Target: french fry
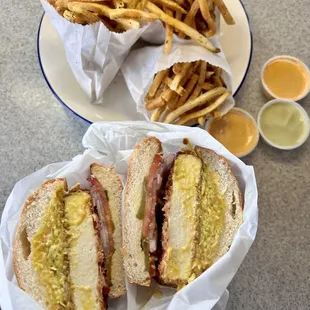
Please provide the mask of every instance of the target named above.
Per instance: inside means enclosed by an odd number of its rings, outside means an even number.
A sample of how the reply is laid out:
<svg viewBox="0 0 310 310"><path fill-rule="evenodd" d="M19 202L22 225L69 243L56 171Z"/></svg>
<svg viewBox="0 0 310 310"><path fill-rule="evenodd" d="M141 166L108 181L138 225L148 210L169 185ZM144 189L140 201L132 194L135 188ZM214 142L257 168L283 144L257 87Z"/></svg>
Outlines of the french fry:
<svg viewBox="0 0 310 310"><path fill-rule="evenodd" d="M235 23L234 19L233 18L227 8L223 0L213 0L216 6L217 6L225 21L228 25L234 25Z"/></svg>
<svg viewBox="0 0 310 310"><path fill-rule="evenodd" d="M204 30L203 29L202 33L205 37L209 38L213 36L214 35L213 31L212 31L208 29Z"/></svg>
<svg viewBox="0 0 310 310"><path fill-rule="evenodd" d="M207 91L216 87L215 85L207 82L206 82L202 84L202 89Z"/></svg>
<svg viewBox="0 0 310 310"><path fill-rule="evenodd" d="M175 13L175 18L180 21L182 21L182 18L183 14L181 12L177 11ZM176 34L180 37L183 37L183 34L185 38L185 34L177 29L175 29Z"/></svg>
<svg viewBox="0 0 310 310"><path fill-rule="evenodd" d="M198 80L199 76L197 74L193 74L190 79L186 85L185 90L185 94L181 97L177 103L177 107L179 107L183 105L187 100L195 86Z"/></svg>
<svg viewBox="0 0 310 310"><path fill-rule="evenodd" d="M166 14L159 8L154 4L150 2L146 3L146 8L151 12L157 14L162 21L180 30L193 39L202 46L206 48L208 50L215 53L220 52L220 49L216 47L205 37L196 30L192 28L186 24L174 18L173 18Z"/></svg>
<svg viewBox="0 0 310 310"><path fill-rule="evenodd" d="M171 0L150 0L153 2L157 4L159 4L167 8L171 9L175 11L178 11L184 14L188 13L187 12L185 9L176 2Z"/></svg>
<svg viewBox="0 0 310 310"><path fill-rule="evenodd" d="M181 72L182 68L182 64L181 63L177 63L173 65L172 69L174 74L179 74Z"/></svg>
<svg viewBox="0 0 310 310"><path fill-rule="evenodd" d="M153 112L150 119L151 121L155 122L159 121L161 115L164 111L165 110L165 106L161 106L161 107L156 108Z"/></svg>
<svg viewBox="0 0 310 310"><path fill-rule="evenodd" d="M221 81L219 76L214 76L212 77L213 83L216 87L220 86L224 86L223 85Z"/></svg>
<svg viewBox="0 0 310 310"><path fill-rule="evenodd" d="M165 54L170 54L171 49L172 45L173 35L173 27L171 25L167 24L166 25L166 32L165 36L164 51ZM170 9L166 9L166 14L170 16L171 17L173 16L172 11Z"/></svg>
<svg viewBox="0 0 310 310"><path fill-rule="evenodd" d="M199 5L201 13L203 17L207 23L209 27L209 28L214 34L216 31L216 25L210 14L210 13L207 1L205 0L197 0L199 1Z"/></svg>
<svg viewBox="0 0 310 310"><path fill-rule="evenodd" d="M157 108L164 106L166 103L162 98L162 96L159 96L154 99L150 100L146 105L146 107L147 111L151 111Z"/></svg>
<svg viewBox="0 0 310 310"><path fill-rule="evenodd" d="M208 0L208 5L209 11L212 11L214 8L214 1L212 0Z"/></svg>
<svg viewBox="0 0 310 310"><path fill-rule="evenodd" d="M222 86L227 87L227 86L223 78L222 77L221 75L219 78L222 85Z"/></svg>
<svg viewBox="0 0 310 310"><path fill-rule="evenodd" d="M211 90L203 94L197 98L192 101L188 101L183 105L179 107L174 111L167 115L166 119L163 121L166 123L171 123L177 119L179 117L186 112L191 110L196 107L205 104L209 101L218 96L221 95L226 92L226 88L222 87L218 87L216 88ZM204 115L206 114L204 114L196 116L199 117Z"/></svg>
<svg viewBox="0 0 310 310"><path fill-rule="evenodd" d="M206 115L210 113L224 103L227 98L231 95L231 93L227 91L223 92L220 97L213 103L207 107L199 111L191 113L192 114L185 115L179 118L179 120L175 122L175 124L180 125L184 124L193 119L201 117ZM166 119L173 113L176 112L176 111L172 112L171 112ZM209 93L205 93L205 95L207 94ZM210 93L212 91L211 89ZM199 98L200 97L196 98L199 99ZM179 117L181 115L180 113Z"/></svg>
<svg viewBox="0 0 310 310"><path fill-rule="evenodd" d="M204 127L205 121L205 116L202 116L198 118L198 122L201 127Z"/></svg>
<svg viewBox="0 0 310 310"><path fill-rule="evenodd" d="M115 31L120 32L124 31L124 27L120 24L117 24L115 28L111 25L111 21L107 18L105 17L101 17L100 20L106 27L109 31Z"/></svg>
<svg viewBox="0 0 310 310"><path fill-rule="evenodd" d="M207 71L206 74L206 80L207 80L215 73L212 71Z"/></svg>
<svg viewBox="0 0 310 310"><path fill-rule="evenodd" d="M80 6L77 5L73 7L72 11L77 14L82 15L83 18L87 24L91 24L100 21L100 18L99 18L97 13L90 12L84 8Z"/></svg>
<svg viewBox="0 0 310 310"><path fill-rule="evenodd" d="M189 3L185 0L175 0L180 6L186 9L188 9L189 5Z"/></svg>
<svg viewBox="0 0 310 310"><path fill-rule="evenodd" d="M128 8L130 8L135 9L137 6L140 0L129 0L131 1L127 1Z"/></svg>
<svg viewBox="0 0 310 310"><path fill-rule="evenodd" d="M186 63L182 65L182 69L180 73L176 75L175 76L170 86L171 89L175 91L179 85L181 81L187 73L191 67L192 65L192 63Z"/></svg>
<svg viewBox="0 0 310 310"><path fill-rule="evenodd" d="M144 10L147 2L149 1L147 0L144 0L140 1L136 7L137 9Z"/></svg>
<svg viewBox="0 0 310 310"><path fill-rule="evenodd" d="M200 63L200 67L199 76L198 82L192 94L189 99L189 101L191 101L198 97L200 95L202 88L203 82L204 84L206 74L207 64L205 61L201 61Z"/></svg>
<svg viewBox="0 0 310 310"><path fill-rule="evenodd" d="M125 29L123 30L138 29L140 28L140 23L138 21L131 19L117 19L116 21Z"/></svg>
<svg viewBox="0 0 310 310"><path fill-rule="evenodd" d="M72 11L82 10L86 10L91 12L98 13L104 16L109 17L109 13L114 10L110 8L109 7L102 4L95 3L77 2L69 2L68 4L68 8Z"/></svg>
<svg viewBox="0 0 310 310"><path fill-rule="evenodd" d="M198 0L195 0L191 6L190 10L189 11L184 20L184 23L192 27L193 21L196 15L199 10L199 4ZM180 36L181 38L185 38L185 33L183 32Z"/></svg>
<svg viewBox="0 0 310 310"><path fill-rule="evenodd" d="M144 11L133 9L114 9L109 12L109 18L113 20L116 20L120 18L129 19L141 20L149 22L154 21L158 19L158 17L156 14L150 13Z"/></svg>
<svg viewBox="0 0 310 310"><path fill-rule="evenodd" d="M122 1L117 0L113 0L114 7L117 8L124 8L125 7L125 3Z"/></svg>
<svg viewBox="0 0 310 310"><path fill-rule="evenodd" d="M179 97L178 94L174 93L173 93L170 100L167 102L167 106L168 110L172 111L173 110L175 109L176 105L177 102Z"/></svg>
<svg viewBox="0 0 310 310"><path fill-rule="evenodd" d="M152 84L148 93L148 96L151 98L153 98L155 95L160 85L167 74L168 72L168 70L162 70L156 74Z"/></svg>
<svg viewBox="0 0 310 310"><path fill-rule="evenodd" d="M75 23L81 24L85 24L87 22L84 19L75 13L68 10L65 10L63 14L63 17L70 22Z"/></svg>
<svg viewBox="0 0 310 310"><path fill-rule="evenodd" d="M174 91L169 88L170 89L168 89L164 92L162 96L162 100L166 103L168 103L171 99L174 94Z"/></svg>
<svg viewBox="0 0 310 310"><path fill-rule="evenodd" d="M180 84L176 89L175 91L178 95L183 96L186 91L181 85L182 84L186 83L184 82L185 83L180 83ZM172 80L171 78L166 76L163 81L164 81L164 83L168 85L170 88L171 83L172 85Z"/></svg>

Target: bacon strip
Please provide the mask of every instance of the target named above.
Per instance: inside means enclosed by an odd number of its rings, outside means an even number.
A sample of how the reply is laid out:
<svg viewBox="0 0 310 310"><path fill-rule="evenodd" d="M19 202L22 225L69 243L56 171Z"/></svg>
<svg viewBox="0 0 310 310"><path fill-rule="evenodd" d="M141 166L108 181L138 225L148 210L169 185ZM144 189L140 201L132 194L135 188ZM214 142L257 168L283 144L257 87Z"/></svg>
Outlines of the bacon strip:
<svg viewBox="0 0 310 310"><path fill-rule="evenodd" d="M105 267L107 271L107 279L110 284L111 259L114 252L115 251L113 238L112 235L114 231L114 227L110 210L108 197L104 188L101 184L95 177L91 175L88 180L92 184L90 192L93 200L93 205L96 206L99 218L99 225L100 237L103 245L104 259Z"/></svg>

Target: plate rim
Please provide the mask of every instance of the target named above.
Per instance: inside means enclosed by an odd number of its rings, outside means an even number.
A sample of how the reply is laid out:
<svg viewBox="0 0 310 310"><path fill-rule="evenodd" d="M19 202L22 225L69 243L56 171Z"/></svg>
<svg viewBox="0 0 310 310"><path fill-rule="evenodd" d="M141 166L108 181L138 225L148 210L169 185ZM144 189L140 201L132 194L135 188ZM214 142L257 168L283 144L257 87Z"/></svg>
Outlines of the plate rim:
<svg viewBox="0 0 310 310"><path fill-rule="evenodd" d="M43 76L48 86L52 93L60 103L64 106L75 115L90 124L94 123L91 121L79 114L66 104L58 95L51 85L48 79L44 70L41 58L40 51L40 38L41 28L44 16L45 16L45 12L44 11L40 20L38 29L37 34L37 54L40 68ZM245 72L240 84L234 93L233 96L234 97L236 96L243 84L250 68L251 62L252 62L253 48L253 35L252 28L248 14L242 0L239 0L240 3L245 13L247 20L249 29L250 37L250 54Z"/></svg>

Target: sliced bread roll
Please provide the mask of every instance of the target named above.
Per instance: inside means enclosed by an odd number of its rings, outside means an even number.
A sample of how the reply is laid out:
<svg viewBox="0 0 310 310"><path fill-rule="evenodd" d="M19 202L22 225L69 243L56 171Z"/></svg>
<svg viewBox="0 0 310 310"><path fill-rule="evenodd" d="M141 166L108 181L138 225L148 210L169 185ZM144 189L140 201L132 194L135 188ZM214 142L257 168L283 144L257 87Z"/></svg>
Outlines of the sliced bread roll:
<svg viewBox="0 0 310 310"><path fill-rule="evenodd" d="M109 260L110 266L105 266L108 270L110 282L109 285L110 290L109 293L109 297L116 298L126 293L125 276L122 252L122 220L121 216L122 202L122 192L123 188L121 180L115 171L113 167L109 167L95 163L90 166L91 176L97 179L100 183L102 187L106 192L107 200L113 226L113 230L112 237L114 250L111 259ZM100 219L101 214L98 214ZM98 213L102 211L98 210Z"/></svg>
<svg viewBox="0 0 310 310"><path fill-rule="evenodd" d="M13 252L13 265L18 285L45 308L60 308L60 303L66 304L67 298L66 294L67 290L67 273L68 267L63 249L65 249L65 238L63 228L63 222L64 210L63 197L64 193L67 189L67 184L65 179L55 179L46 182L28 198L22 210L19 220L15 237ZM59 262L56 267L53 261L55 257ZM51 287L56 284L57 290ZM52 242L56 246L52 250ZM51 268L58 269L53 271Z"/></svg>
<svg viewBox="0 0 310 310"><path fill-rule="evenodd" d="M127 182L125 188L124 209L123 242L124 268L130 282L145 286L149 286L151 281L149 267L146 261L146 256L149 253L145 253L142 248L142 231L143 219L139 219L139 214L144 205L145 181L149 174L155 155L162 152L161 142L156 137L149 137L141 141L135 148L130 158L128 168Z"/></svg>
<svg viewBox="0 0 310 310"><path fill-rule="evenodd" d="M45 309L84 309L89 307L93 309L105 309L105 302L103 296L104 275L102 269L102 252L99 240L97 226L98 219L92 207L91 198L88 192L80 191L78 187L68 193L66 179L54 179L46 182L32 195L28 198L21 213L15 237L13 253L13 266L19 286L41 304Z"/></svg>
<svg viewBox="0 0 310 310"><path fill-rule="evenodd" d="M195 151L177 155L175 160L167 190L166 201L164 208L164 221L162 241L163 253L159 266L159 279L165 284L182 287L192 281L228 251L236 232L243 221L243 205L242 196L236 179L226 159L220 156L213 151L199 147L195 147Z"/></svg>

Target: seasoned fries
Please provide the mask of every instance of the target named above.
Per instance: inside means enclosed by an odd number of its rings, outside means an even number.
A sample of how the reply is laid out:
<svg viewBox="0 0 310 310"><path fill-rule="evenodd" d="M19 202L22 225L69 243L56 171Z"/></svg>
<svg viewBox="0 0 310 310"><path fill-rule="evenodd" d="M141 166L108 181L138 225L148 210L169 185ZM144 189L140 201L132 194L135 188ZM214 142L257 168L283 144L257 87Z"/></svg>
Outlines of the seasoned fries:
<svg viewBox="0 0 310 310"><path fill-rule="evenodd" d="M166 32L164 48L164 53L169 54L172 46L173 38L173 33L177 34L180 38L191 38L211 52L217 52L221 51L207 39L216 33L215 7L217 7L228 25L234 24L234 20L223 1L224 0L48 0L64 18L70 22L84 25L98 22L102 22L110 31L119 32L140 28L142 22L151 22L157 20L163 22Z"/></svg>
<svg viewBox="0 0 310 310"><path fill-rule="evenodd" d="M158 72L155 76L153 82L145 99L146 109L153 112L150 120L181 125L196 121L203 127L206 119L212 115L218 113L217 109L224 104L227 99L231 94L227 89L224 81L222 78L222 69L201 60L189 63L180 63L174 64L171 68Z"/></svg>

